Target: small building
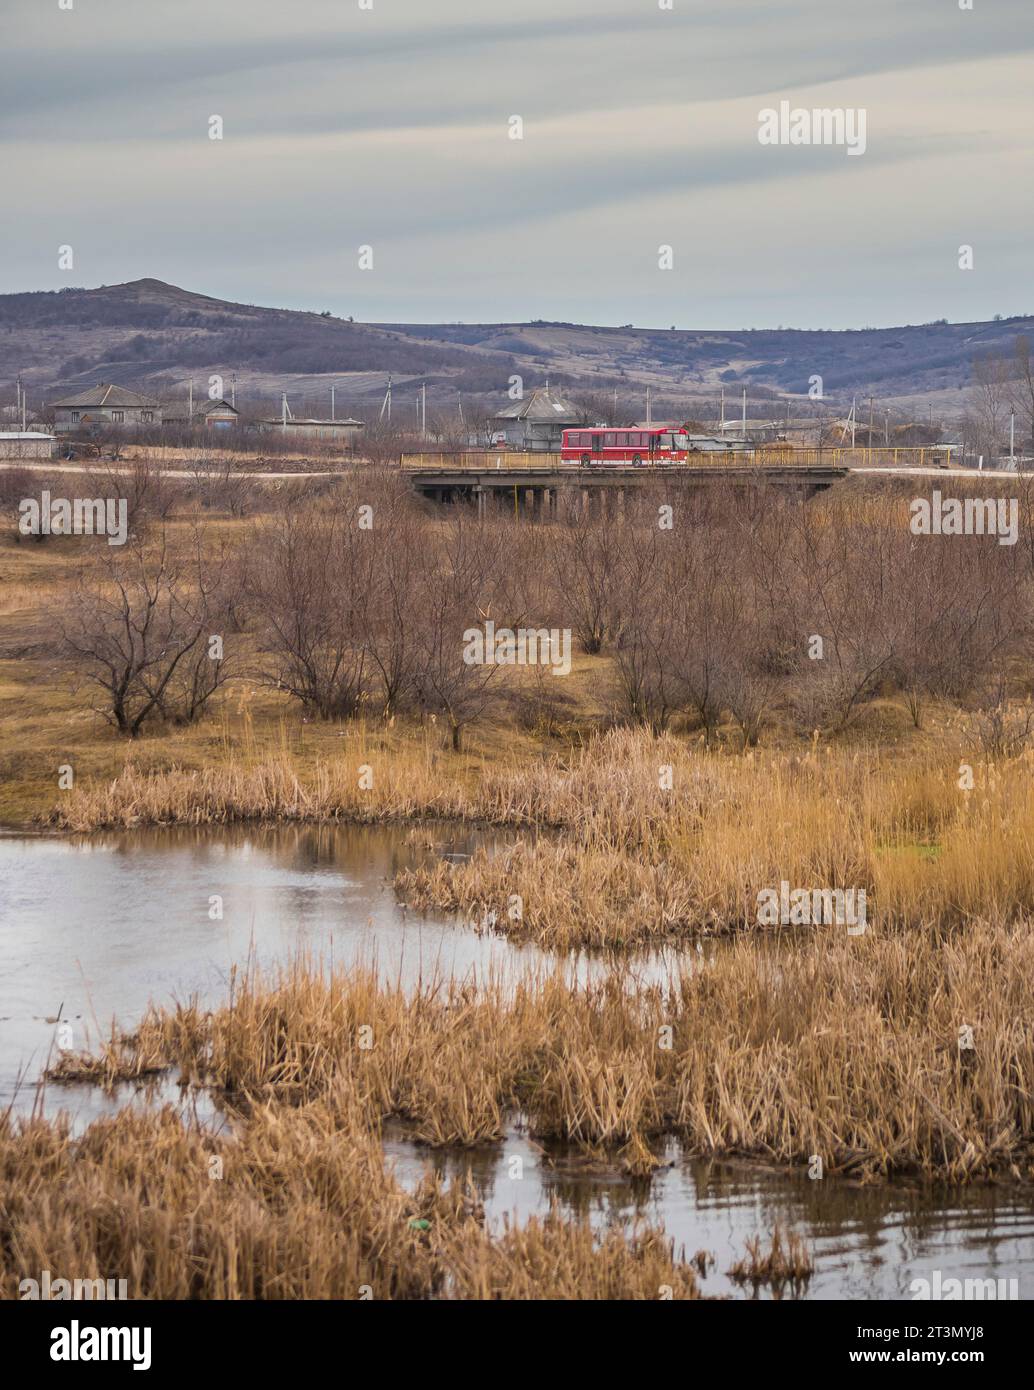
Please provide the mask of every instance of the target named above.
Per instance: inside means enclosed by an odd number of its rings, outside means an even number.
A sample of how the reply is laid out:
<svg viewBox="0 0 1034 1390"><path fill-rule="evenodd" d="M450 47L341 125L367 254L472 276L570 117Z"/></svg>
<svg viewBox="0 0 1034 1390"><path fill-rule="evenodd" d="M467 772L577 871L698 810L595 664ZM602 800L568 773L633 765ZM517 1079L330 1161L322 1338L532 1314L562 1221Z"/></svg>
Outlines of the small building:
<svg viewBox="0 0 1034 1390"><path fill-rule="evenodd" d="M204 398L194 404L192 414L188 403L174 403L162 407L162 428L186 430L215 429L220 430L236 428L240 414L234 406L221 398L215 399Z"/></svg>
<svg viewBox="0 0 1034 1390"><path fill-rule="evenodd" d="M559 452L562 445L562 433L565 428L576 427L587 422L586 412L568 399L547 388L534 389L528 397L497 413L491 421L492 442L516 451L538 451Z"/></svg>
<svg viewBox="0 0 1034 1390"><path fill-rule="evenodd" d="M53 457L55 442L54 436L47 433L27 431L0 432L0 459L15 459L24 460L49 459Z"/></svg>
<svg viewBox="0 0 1034 1390"><path fill-rule="evenodd" d="M717 437L712 435L691 433L688 436L690 450L696 452L716 453L715 452L725 453L749 451L754 447L751 441L740 438Z"/></svg>
<svg viewBox="0 0 1034 1390"><path fill-rule="evenodd" d="M749 440L725 438L705 433L697 433L690 431L687 435L690 452L725 453L749 450L754 447ZM682 421L635 421L634 428L641 430L666 428L681 430L687 428Z"/></svg>
<svg viewBox="0 0 1034 1390"><path fill-rule="evenodd" d="M335 419L297 418L288 417L286 421L281 418L266 419L259 422L259 430L264 433L280 432L284 437L291 439L342 443L349 446L353 444L359 430L363 429L363 422L352 418Z"/></svg>
<svg viewBox="0 0 1034 1390"><path fill-rule="evenodd" d="M120 386L102 383L73 396L52 403L56 432L87 431L114 427L137 428L162 424L162 408L157 400Z"/></svg>

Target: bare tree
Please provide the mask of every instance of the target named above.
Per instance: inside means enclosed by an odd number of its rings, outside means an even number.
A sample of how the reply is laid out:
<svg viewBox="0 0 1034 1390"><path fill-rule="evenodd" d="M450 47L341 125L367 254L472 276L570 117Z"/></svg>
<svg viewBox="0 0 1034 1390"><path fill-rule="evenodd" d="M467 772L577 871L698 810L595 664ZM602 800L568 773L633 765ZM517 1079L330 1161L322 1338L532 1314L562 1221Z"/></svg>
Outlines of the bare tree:
<svg viewBox="0 0 1034 1390"><path fill-rule="evenodd" d="M492 612L493 537L486 527L462 515L447 523L433 560L426 572L422 616L417 629L418 665L415 686L420 706L447 719L453 750L460 751L464 728L483 713L492 697L492 682L500 667L490 663L466 660L464 635L469 629L484 627Z"/></svg>
<svg viewBox="0 0 1034 1390"><path fill-rule="evenodd" d="M264 680L300 700L304 707L327 719L354 715L367 694L369 660L364 640L369 626L368 607L375 554L374 531L362 528L360 505L354 498L340 498L328 506L315 504L265 520L252 535L254 557L249 578L250 594L261 621L261 640L265 655L261 668Z"/></svg>
<svg viewBox="0 0 1034 1390"><path fill-rule="evenodd" d="M165 529L146 548L136 539L124 550L104 546L96 568L79 573L70 613L62 625L63 645L75 660L82 677L102 693L98 711L129 737L137 737L149 716L172 713L183 719L195 719L229 674L221 652L211 671L200 664L208 659L204 644L222 609L219 593L224 570L195 528L190 545L175 550Z"/></svg>
<svg viewBox="0 0 1034 1390"><path fill-rule="evenodd" d="M965 430L975 450L992 464L1002 450L1002 439L1010 392L1012 388L1010 365L1006 359L990 354L976 358L973 365L973 384L970 390Z"/></svg>
<svg viewBox="0 0 1034 1390"><path fill-rule="evenodd" d="M1034 359L1029 338L1020 335L1015 341L1013 364L1015 374L1010 384L1009 400L1019 419L1022 434L1030 451L1034 455Z"/></svg>

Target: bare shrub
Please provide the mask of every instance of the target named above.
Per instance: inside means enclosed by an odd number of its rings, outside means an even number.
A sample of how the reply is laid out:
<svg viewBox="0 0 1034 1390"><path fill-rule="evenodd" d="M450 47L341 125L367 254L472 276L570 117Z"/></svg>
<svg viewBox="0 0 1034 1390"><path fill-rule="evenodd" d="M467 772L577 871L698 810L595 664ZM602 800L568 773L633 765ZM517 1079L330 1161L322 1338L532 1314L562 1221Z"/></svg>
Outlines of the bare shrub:
<svg viewBox="0 0 1034 1390"><path fill-rule="evenodd" d="M174 548L166 531L146 547L134 539L126 549L103 547L96 567L81 572L62 629L63 645L75 662L81 676L101 693L98 711L124 734L135 738L150 716L161 715L188 722L198 717L213 694L231 675L224 658L210 660L205 641L223 614L223 562L195 528L189 547Z"/></svg>

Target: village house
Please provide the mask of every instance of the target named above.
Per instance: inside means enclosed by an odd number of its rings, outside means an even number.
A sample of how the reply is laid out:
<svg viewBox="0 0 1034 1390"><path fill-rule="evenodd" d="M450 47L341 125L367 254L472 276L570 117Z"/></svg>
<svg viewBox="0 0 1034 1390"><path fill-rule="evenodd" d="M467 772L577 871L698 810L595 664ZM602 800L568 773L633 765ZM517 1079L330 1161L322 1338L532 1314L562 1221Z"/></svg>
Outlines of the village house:
<svg viewBox="0 0 1034 1390"><path fill-rule="evenodd" d="M86 431L113 427L138 428L162 424L162 408L157 400L120 386L101 383L95 387L52 403L55 430L59 432Z"/></svg>
<svg viewBox="0 0 1034 1390"><path fill-rule="evenodd" d="M524 399L498 412L490 422L492 443L517 451L561 451L563 429L586 423L586 412L569 400L546 387L534 390Z"/></svg>
<svg viewBox="0 0 1034 1390"><path fill-rule="evenodd" d="M186 430L214 429L221 430L236 428L239 421L239 411L224 399L203 398L194 403L192 413L189 403L178 402L161 407L163 428Z"/></svg>

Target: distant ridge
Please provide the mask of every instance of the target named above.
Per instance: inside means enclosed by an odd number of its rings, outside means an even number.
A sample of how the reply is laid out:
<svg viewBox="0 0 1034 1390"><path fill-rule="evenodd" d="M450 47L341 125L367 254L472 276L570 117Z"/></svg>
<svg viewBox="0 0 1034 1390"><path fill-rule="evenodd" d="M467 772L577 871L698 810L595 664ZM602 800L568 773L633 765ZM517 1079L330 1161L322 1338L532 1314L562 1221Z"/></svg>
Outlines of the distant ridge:
<svg viewBox="0 0 1034 1390"><path fill-rule="evenodd" d="M195 292L149 277L118 285L0 295L0 386L21 374L31 393L69 394L104 379L154 393L187 380L236 373L242 389L269 398L283 390L324 392L331 380L350 398L380 398L388 372L400 383L427 380L429 397L481 396L503 402L511 375L520 375L528 388L548 378L568 390L641 393L648 384L661 395L714 399L724 386L732 401L746 385L753 397L807 396L810 378L820 374L827 397L843 400L872 394L887 402L929 398L948 408L970 382L973 358L986 353L1009 354L1018 335L1034 336L1034 316L953 325L946 322L877 329L843 330L777 329L706 331L594 326L554 322L458 324L362 324L320 313L246 305Z"/></svg>

